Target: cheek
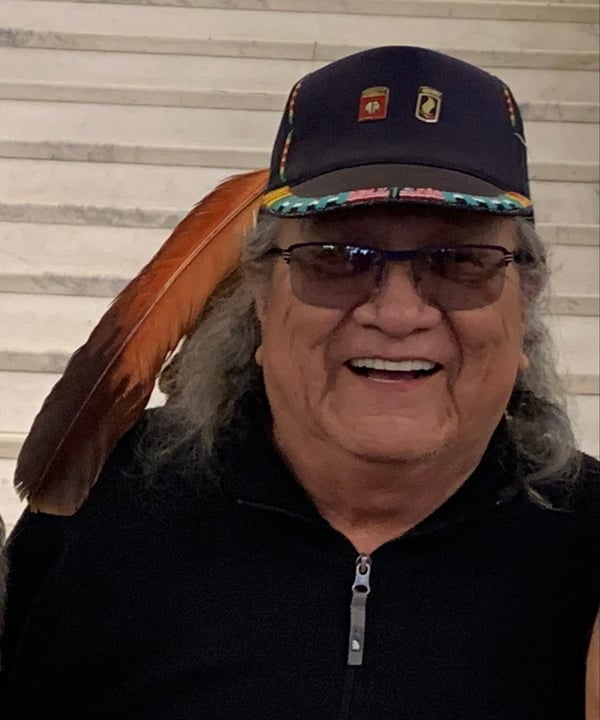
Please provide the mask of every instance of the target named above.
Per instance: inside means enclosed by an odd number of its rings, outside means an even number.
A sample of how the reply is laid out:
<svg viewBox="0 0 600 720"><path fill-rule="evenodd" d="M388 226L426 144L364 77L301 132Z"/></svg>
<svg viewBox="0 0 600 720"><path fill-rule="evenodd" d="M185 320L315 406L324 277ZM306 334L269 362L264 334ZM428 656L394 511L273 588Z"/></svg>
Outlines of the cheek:
<svg viewBox="0 0 600 720"><path fill-rule="evenodd" d="M281 273L275 273L271 289L266 299L260 317L262 330L261 359L266 383L278 386L281 391L291 395L316 383L326 383L329 351L339 319L337 311L326 310L303 304L297 300L291 291L287 277Z"/></svg>
<svg viewBox="0 0 600 720"><path fill-rule="evenodd" d="M462 362L461 374L463 380L471 386L475 392L483 385L488 393L494 389L501 393L510 392L519 367L522 363L522 350L523 332L522 311L518 302L504 302L464 315L455 325L456 337L461 348Z"/></svg>

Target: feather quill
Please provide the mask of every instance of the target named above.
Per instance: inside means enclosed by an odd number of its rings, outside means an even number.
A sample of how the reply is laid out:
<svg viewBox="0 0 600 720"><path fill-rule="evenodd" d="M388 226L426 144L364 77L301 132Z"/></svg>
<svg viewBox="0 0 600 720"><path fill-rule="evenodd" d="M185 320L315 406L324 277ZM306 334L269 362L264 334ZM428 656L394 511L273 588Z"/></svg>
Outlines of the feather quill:
<svg viewBox="0 0 600 720"><path fill-rule="evenodd" d="M34 421L18 456L14 482L20 496L27 499L31 510L58 515L71 515L81 507L109 455L122 435L132 427L144 411L160 368L181 339L190 332L199 313L218 284L235 269L239 262L243 236L252 226L269 175L266 169L231 177L205 197L179 224L153 258L115 299L95 328L86 343L73 354L63 374L46 399Z"/></svg>

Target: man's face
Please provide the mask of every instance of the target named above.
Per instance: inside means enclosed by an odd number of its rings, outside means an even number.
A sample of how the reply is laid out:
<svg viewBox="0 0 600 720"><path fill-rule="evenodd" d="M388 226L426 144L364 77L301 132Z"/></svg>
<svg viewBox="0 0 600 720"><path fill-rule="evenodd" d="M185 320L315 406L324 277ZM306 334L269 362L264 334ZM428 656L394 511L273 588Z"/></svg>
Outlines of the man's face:
<svg viewBox="0 0 600 720"><path fill-rule="evenodd" d="M256 302L262 327L262 344L258 353L277 432L300 438L316 438L322 447L341 450L370 461L407 461L428 457L448 448L460 448L489 438L506 407L519 366L523 364L522 347L524 310L521 299L518 273L513 264L508 267L501 295L489 305L470 310L451 310L424 302L413 286L406 261L388 264L381 286L363 303L342 309L323 308L301 302L291 290L289 266L281 259L275 260L271 285ZM395 250L473 243L492 244L515 250L516 232L515 222L472 213L400 208L372 208L328 214L317 220L282 220L278 243L281 248L304 242L336 242ZM380 361L405 363L413 360L432 370L426 374L394 369L411 367L406 365L381 365Z"/></svg>

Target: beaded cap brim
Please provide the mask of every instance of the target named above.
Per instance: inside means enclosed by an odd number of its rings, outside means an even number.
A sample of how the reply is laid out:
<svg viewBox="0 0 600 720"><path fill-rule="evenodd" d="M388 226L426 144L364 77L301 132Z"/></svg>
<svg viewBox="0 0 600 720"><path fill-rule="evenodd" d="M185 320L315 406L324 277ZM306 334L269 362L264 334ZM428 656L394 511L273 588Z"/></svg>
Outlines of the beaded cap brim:
<svg viewBox="0 0 600 720"><path fill-rule="evenodd" d="M263 208L271 214L284 217L301 217L336 210L364 206L386 204L406 204L439 206L509 216L533 216L533 205L530 199L517 193L509 192L493 196L462 193L428 188L396 187L370 188L353 190L313 197L295 194L291 187L287 186L267 193L263 198Z"/></svg>

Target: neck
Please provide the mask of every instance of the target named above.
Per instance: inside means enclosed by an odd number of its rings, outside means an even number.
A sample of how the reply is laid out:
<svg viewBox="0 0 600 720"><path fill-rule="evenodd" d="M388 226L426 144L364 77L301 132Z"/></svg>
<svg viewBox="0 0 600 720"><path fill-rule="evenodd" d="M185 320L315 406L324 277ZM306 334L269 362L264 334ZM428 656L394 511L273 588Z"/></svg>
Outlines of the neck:
<svg viewBox="0 0 600 720"><path fill-rule="evenodd" d="M359 552L369 554L384 543L401 536L442 505L465 481L479 464L487 445L445 449L436 455L414 460L388 462L379 462L349 454L340 449L333 451L318 438L303 439L302 443L288 442L289 435L280 433L276 424L274 430L275 443L319 511L329 524L348 538Z"/></svg>

